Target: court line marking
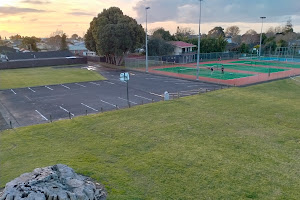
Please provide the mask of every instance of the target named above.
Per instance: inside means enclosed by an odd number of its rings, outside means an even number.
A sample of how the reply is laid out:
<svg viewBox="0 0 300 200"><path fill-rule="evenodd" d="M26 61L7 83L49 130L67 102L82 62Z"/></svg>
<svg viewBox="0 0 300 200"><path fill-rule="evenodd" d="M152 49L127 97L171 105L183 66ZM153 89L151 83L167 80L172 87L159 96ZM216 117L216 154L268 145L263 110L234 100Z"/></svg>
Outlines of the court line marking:
<svg viewBox="0 0 300 200"><path fill-rule="evenodd" d="M78 83L74 83L77 85L78 85L82 87L87 87L83 85Z"/></svg>
<svg viewBox="0 0 300 200"><path fill-rule="evenodd" d="M120 99L127 102L127 99L126 99L119 97L118 98ZM131 103L137 105L138 103L132 101L128 101Z"/></svg>
<svg viewBox="0 0 300 200"><path fill-rule="evenodd" d="M76 116L74 114L70 112L66 109L61 106L59 106L59 108L69 113L73 116Z"/></svg>
<svg viewBox="0 0 300 200"><path fill-rule="evenodd" d="M32 89L29 87L28 88L28 89L35 93L36 91Z"/></svg>
<svg viewBox="0 0 300 200"><path fill-rule="evenodd" d="M98 85L96 86L100 86L102 85L92 82L88 82L91 84Z"/></svg>
<svg viewBox="0 0 300 200"><path fill-rule="evenodd" d="M105 103L114 107L116 107L116 105L110 103L102 100L100 99L101 102Z"/></svg>
<svg viewBox="0 0 300 200"><path fill-rule="evenodd" d="M98 112L98 110L91 107L83 103L81 103L82 105L95 111Z"/></svg>
<svg viewBox="0 0 300 200"><path fill-rule="evenodd" d="M69 89L71 88L62 84L61 85L61 86L66 88Z"/></svg>
<svg viewBox="0 0 300 200"><path fill-rule="evenodd" d="M53 89L47 86L45 86L46 88L53 91Z"/></svg>
<svg viewBox="0 0 300 200"><path fill-rule="evenodd" d="M48 121L48 119L37 110L35 110L44 120Z"/></svg>
<svg viewBox="0 0 300 200"><path fill-rule="evenodd" d="M133 96L144 99L151 101L153 100L142 96L136 95Z"/></svg>
<svg viewBox="0 0 300 200"><path fill-rule="evenodd" d="M12 88L11 91L12 92L16 95L16 93Z"/></svg>

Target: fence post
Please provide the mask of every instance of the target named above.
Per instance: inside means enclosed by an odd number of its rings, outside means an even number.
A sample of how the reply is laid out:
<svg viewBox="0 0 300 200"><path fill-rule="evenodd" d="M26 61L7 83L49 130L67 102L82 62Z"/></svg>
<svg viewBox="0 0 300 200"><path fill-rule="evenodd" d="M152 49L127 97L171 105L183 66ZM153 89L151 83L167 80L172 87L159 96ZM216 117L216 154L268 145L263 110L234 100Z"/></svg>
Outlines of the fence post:
<svg viewBox="0 0 300 200"><path fill-rule="evenodd" d="M69 119L71 119L71 113L69 111Z"/></svg>
<svg viewBox="0 0 300 200"><path fill-rule="evenodd" d="M52 115L50 115L50 121L52 124Z"/></svg>
<svg viewBox="0 0 300 200"><path fill-rule="evenodd" d="M10 123L10 128L13 129L11 120Z"/></svg>

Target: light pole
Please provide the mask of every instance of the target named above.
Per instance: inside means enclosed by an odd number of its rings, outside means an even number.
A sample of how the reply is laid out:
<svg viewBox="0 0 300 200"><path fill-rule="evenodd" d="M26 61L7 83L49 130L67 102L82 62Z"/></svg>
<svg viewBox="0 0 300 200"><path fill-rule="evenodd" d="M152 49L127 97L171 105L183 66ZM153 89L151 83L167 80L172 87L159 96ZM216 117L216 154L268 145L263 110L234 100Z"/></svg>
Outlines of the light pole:
<svg viewBox="0 0 300 200"><path fill-rule="evenodd" d="M259 54L259 58L261 58L261 52L262 38L262 34L263 24L263 20L267 17L260 17L262 20L261 32L260 39L260 43Z"/></svg>
<svg viewBox="0 0 300 200"><path fill-rule="evenodd" d="M200 53L200 43L201 35L200 31L201 19L201 1L202 1L204 0L199 0L200 5L199 6L200 11L199 14L199 27L198 40L198 44L197 59L197 74L196 79L199 80L199 69Z"/></svg>
<svg viewBox="0 0 300 200"><path fill-rule="evenodd" d="M147 10L151 8L149 7L147 7L145 8L146 12L146 72L148 72L148 42L147 27Z"/></svg>

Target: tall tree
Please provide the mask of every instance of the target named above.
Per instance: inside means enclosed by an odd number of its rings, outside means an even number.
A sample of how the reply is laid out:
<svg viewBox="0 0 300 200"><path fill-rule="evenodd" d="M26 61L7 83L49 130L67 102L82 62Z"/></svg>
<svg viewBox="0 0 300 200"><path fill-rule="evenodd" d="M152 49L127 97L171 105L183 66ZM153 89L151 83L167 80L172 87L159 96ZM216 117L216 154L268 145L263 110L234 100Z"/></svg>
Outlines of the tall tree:
<svg viewBox="0 0 300 200"><path fill-rule="evenodd" d="M17 40L23 39L22 38L22 36L18 34L16 35L10 36L10 40L14 40L12 41Z"/></svg>
<svg viewBox="0 0 300 200"><path fill-rule="evenodd" d="M225 34L227 36L234 37L238 35L239 35L240 31L239 27L237 26L231 26L227 28L226 27Z"/></svg>
<svg viewBox="0 0 300 200"><path fill-rule="evenodd" d="M294 32L293 31L293 29L292 20L290 19L288 20L287 21L287 22L284 28L283 29L283 30L285 34L290 33Z"/></svg>
<svg viewBox="0 0 300 200"><path fill-rule="evenodd" d="M167 32L164 28L160 27L160 28L155 29L153 32L152 36L154 37L161 38L166 41L171 41L173 39L172 36L168 30Z"/></svg>
<svg viewBox="0 0 300 200"><path fill-rule="evenodd" d="M246 32L246 33L242 35L242 42L253 46L257 44L259 44L260 36L255 30L251 29L247 31Z"/></svg>
<svg viewBox="0 0 300 200"><path fill-rule="evenodd" d="M144 30L141 25L137 24L136 20L128 16L124 15L120 8L115 7L111 7L110 9L105 9L96 17L92 21L85 37L85 42L88 43L87 48L94 51L93 44L96 44L96 51L98 55L103 55L107 58L107 62L113 64L120 65L123 61L124 54L129 51L132 51L136 48L141 46L144 42L145 34ZM88 33L93 33L89 36Z"/></svg>
<svg viewBox="0 0 300 200"><path fill-rule="evenodd" d="M39 42L42 40L39 38L37 38L33 36L31 37L25 37L23 38L21 46L31 51L38 51L37 44L37 42Z"/></svg>
<svg viewBox="0 0 300 200"><path fill-rule="evenodd" d="M61 38L60 50L68 50L68 47L66 39L67 39L67 36L64 32Z"/></svg>
<svg viewBox="0 0 300 200"><path fill-rule="evenodd" d="M76 40L79 38L78 34L72 34L71 39Z"/></svg>
<svg viewBox="0 0 300 200"><path fill-rule="evenodd" d="M148 45L149 56L158 56L169 55L173 53L174 51L174 46L171 45L161 38L155 37L154 37L150 39Z"/></svg>
<svg viewBox="0 0 300 200"><path fill-rule="evenodd" d="M208 32L208 36L213 38L224 37L225 37L224 29L221 27L215 27Z"/></svg>
<svg viewBox="0 0 300 200"><path fill-rule="evenodd" d="M183 41L184 41L188 40L191 35L195 34L193 30L189 27L179 27L178 25L175 35L176 40Z"/></svg>

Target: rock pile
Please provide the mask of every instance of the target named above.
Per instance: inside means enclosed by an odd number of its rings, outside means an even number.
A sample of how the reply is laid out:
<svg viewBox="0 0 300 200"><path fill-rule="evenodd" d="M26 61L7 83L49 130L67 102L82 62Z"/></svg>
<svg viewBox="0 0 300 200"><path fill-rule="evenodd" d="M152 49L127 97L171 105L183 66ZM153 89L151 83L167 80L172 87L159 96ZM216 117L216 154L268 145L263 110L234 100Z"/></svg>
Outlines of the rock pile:
<svg viewBox="0 0 300 200"><path fill-rule="evenodd" d="M0 195L0 200L105 200L107 195L106 194L103 187L99 184L94 184L89 178L76 174L73 169L65 165L59 164L57 165L51 166L43 168L36 168L33 172L24 174L10 182L6 184L4 191Z"/></svg>

